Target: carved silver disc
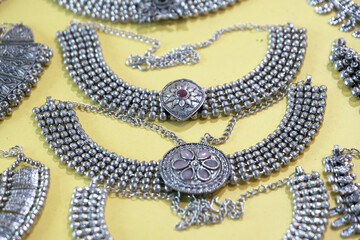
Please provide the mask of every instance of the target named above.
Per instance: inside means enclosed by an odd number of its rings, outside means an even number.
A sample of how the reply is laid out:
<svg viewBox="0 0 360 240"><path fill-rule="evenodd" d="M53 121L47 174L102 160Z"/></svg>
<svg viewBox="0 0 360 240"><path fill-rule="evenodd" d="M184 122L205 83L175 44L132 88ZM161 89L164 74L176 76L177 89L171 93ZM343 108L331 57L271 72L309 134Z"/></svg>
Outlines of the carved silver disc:
<svg viewBox="0 0 360 240"><path fill-rule="evenodd" d="M166 185L180 192L192 194L199 194L212 192L225 184L229 177L231 172L231 168L230 161L222 151L210 145L199 143L187 143L173 148L165 154L159 163L159 167L160 173Z"/></svg>
<svg viewBox="0 0 360 240"><path fill-rule="evenodd" d="M194 82L190 80L186 79L179 79L181 80L176 80L169 83L163 88L159 95L161 106L173 116L179 120L185 120L193 115L203 104L205 100L206 96L204 89Z"/></svg>

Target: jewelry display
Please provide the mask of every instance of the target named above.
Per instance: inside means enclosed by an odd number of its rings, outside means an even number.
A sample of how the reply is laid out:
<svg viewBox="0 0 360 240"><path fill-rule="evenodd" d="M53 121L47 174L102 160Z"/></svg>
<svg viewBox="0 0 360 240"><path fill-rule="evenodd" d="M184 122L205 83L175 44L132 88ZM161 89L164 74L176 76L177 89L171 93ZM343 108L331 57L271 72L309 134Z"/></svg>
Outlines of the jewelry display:
<svg viewBox="0 0 360 240"><path fill-rule="evenodd" d="M339 27L340 31L347 31L345 32L351 31L356 27L357 23L360 23L360 14L359 16L360 9L360 5L350 0L307 0L308 4L315 6L315 11L319 14L326 14L330 12L336 8L337 14L327 22L332 25L337 25L343 23ZM355 37L358 38L360 37L360 28L351 34ZM321 5L317 7L316 5Z"/></svg>
<svg viewBox="0 0 360 240"><path fill-rule="evenodd" d="M127 32L100 24L90 23L83 24L76 21L70 24L69 28L57 34L63 53L64 61L67 70L74 81L93 101L98 102L104 107L115 109L127 115L152 120L158 119L162 120L171 119L183 120L200 117L204 118L233 114L239 118L252 114L270 106L284 97L287 89L300 68L304 57L306 44L306 30L295 28L292 24L282 25L264 25L240 24L218 30L209 40L195 44L187 45L179 49L174 49L164 56L172 55L171 60L166 57L156 57L151 54L159 48L159 42L155 40L136 33ZM183 58L193 60L186 51L202 48L212 44L224 33L240 30L269 31L268 49L264 58L258 66L244 77L234 82L215 87L203 88L193 81L186 79L182 79L171 82L160 91L139 88L119 78L110 68L104 60L97 34L98 31L151 43L153 46L146 52L144 57L131 55L128 59L128 64L141 69L158 68L176 65L183 62Z"/></svg>
<svg viewBox="0 0 360 240"><path fill-rule="evenodd" d="M328 220L329 197L324 183L320 178L320 174L314 171L310 174L306 174L301 167L296 167L296 171L288 177L268 185L260 185L260 186L240 195L238 202L241 210L239 218L243 217L244 211L244 204L247 199L262 193L270 192L287 185L292 193L294 205L293 210L293 218L289 228L283 237L284 240L303 239L321 239L326 227ZM113 189L106 188L99 186L93 181L90 186L82 188L80 187L75 188L72 197L70 212L70 216L71 226L75 239L113 239L108 231L104 217L104 209L107 196Z"/></svg>
<svg viewBox="0 0 360 240"><path fill-rule="evenodd" d="M195 17L199 15L204 15L224 8L233 4L239 0L227 0L223 1L215 0L202 1L180 0L144 0L140 1L134 0L124 1L126 0L100 1L65 0L53 0L68 9L74 12L74 13L93 18L105 20L127 22L143 23L148 22L152 22L162 20Z"/></svg>
<svg viewBox="0 0 360 240"><path fill-rule="evenodd" d="M10 115L13 110L12 108L18 105L24 97L30 94L31 89L38 81L38 76L42 73L44 65L48 64L52 55L52 50L44 44L34 43L34 38L31 29L21 24L16 24L4 23L0 25L0 92L0 120L4 119L6 115ZM9 29L4 28L8 25Z"/></svg>
<svg viewBox="0 0 360 240"><path fill-rule="evenodd" d="M330 209L329 216L342 215L337 219L332 222L332 227L337 228L343 227L347 225L348 227L341 232L341 237L348 237L356 233L360 233L360 226L358 222L360 215L360 192L359 190L360 184L353 182L356 177L356 174L350 172L354 165L351 162L352 157L360 158L360 152L356 149L348 149L346 148L340 149L338 145L335 145L332 155L323 159L323 162L325 167L325 171L328 175L328 180L332 185L333 192L337 194L336 200L337 204L337 208Z"/></svg>
<svg viewBox="0 0 360 240"><path fill-rule="evenodd" d="M232 218L238 218L240 209L238 203L231 201L224 203L217 202L222 211L215 211L210 205L213 191L229 183L235 184L268 175L284 166L299 155L311 141L320 127L324 113L326 94L326 86L311 86L311 76L306 81L291 85L288 89L288 106L284 117L276 130L266 138L252 147L233 154L226 155L220 150L208 144L214 145L224 143L229 137L237 120L231 119L222 137L218 139L208 138L209 134L205 134L200 143L187 143L172 132L157 124L138 118L130 116L104 108L74 102L57 100L48 97L46 104L33 110L36 119L43 135L50 146L63 162L80 173L107 185L118 189L117 194L127 197L134 197L153 199L168 199L172 201L172 208L182 217L181 224L176 228L183 229L193 225L211 224L220 222L228 215ZM82 127L74 109L101 114L129 123L135 126L148 128L179 144L167 152L159 162L132 160L105 149L90 138ZM190 197L190 203L183 210L179 206L181 194Z"/></svg>
<svg viewBox="0 0 360 240"><path fill-rule="evenodd" d="M39 162L26 157L22 151L22 147L18 146L15 146L6 151L0 149L0 156L7 157L17 157L15 161L10 167L0 174L0 239L9 240L20 240L27 234L37 218L40 214L44 206L49 186L49 169ZM25 163L32 166L20 168L20 163Z"/></svg>
<svg viewBox="0 0 360 240"><path fill-rule="evenodd" d="M358 52L351 48L347 48L345 39L341 38L334 41L333 43L330 57L330 61L334 64L335 69L336 69L340 72L340 76L344 81L345 85L351 88L351 94L356 97L360 97L360 56Z"/></svg>

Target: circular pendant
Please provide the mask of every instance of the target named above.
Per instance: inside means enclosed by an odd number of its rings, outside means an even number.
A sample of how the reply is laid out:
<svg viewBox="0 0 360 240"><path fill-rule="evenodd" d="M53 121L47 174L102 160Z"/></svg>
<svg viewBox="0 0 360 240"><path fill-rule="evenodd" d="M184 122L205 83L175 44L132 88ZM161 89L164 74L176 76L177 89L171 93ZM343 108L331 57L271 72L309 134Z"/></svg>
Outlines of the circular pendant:
<svg viewBox="0 0 360 240"><path fill-rule="evenodd" d="M191 194L199 194L212 192L225 184L231 173L231 165L229 160L223 152L212 146L200 143L189 143L180 145L173 148L164 155L159 164L160 172L165 184L178 191Z"/></svg>

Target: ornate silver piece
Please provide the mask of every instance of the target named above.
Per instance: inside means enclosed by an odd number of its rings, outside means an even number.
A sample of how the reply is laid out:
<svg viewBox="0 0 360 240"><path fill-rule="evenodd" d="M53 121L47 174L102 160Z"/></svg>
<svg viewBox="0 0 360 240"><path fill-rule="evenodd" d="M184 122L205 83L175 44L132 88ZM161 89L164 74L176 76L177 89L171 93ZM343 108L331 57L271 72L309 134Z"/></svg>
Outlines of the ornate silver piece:
<svg viewBox="0 0 360 240"><path fill-rule="evenodd" d="M49 186L49 169L39 162L38 162L26 157L22 152L22 147L18 146L15 146L6 151L0 149L0 156L9 157L17 156L17 158L13 164L6 170L0 174L0 239L9 240L20 240L27 234L37 218L40 214L44 205ZM17 169L22 161L32 166Z"/></svg>
<svg viewBox="0 0 360 240"><path fill-rule="evenodd" d="M214 200L211 192L203 190L203 194L192 194L180 193L172 188L161 175L159 168L161 164L157 161L139 161L124 157L106 149L90 138L80 124L75 110L79 110L101 114L129 123L133 126L147 128L177 143L181 149L185 142L174 133L155 123L104 108L75 102L65 101L48 98L46 104L33 110L36 119L43 135L50 146L65 164L70 167L103 185L109 190L116 192L120 196L151 199L170 199L172 208L182 219L176 228L183 229L194 225L213 224L221 222L225 217L238 218L241 214L241 209L239 204L233 201L217 202L221 210L213 209L211 204ZM306 81L291 85L288 89L288 105L284 117L276 130L257 144L241 151L226 155L227 160L230 164L230 173L225 183L240 183L268 175L286 165L304 151L306 146L310 144L321 124L326 103L326 86L311 86L310 76ZM202 138L202 143L208 142L214 145L225 142L229 137L237 119L233 117L230 121L221 138L217 139L208 134ZM200 154L199 149L191 148L188 153L183 153L184 159L189 158L196 154L202 158L208 156L205 152ZM188 168L181 169L187 162L171 162L174 175ZM212 176L216 176L217 163L221 161L207 162L203 161L199 164L205 164L208 170L213 168ZM187 196L190 200L188 204L184 209L179 207L181 196ZM203 173L196 176L198 183L202 178L208 181L207 176ZM222 185L223 177L215 186ZM186 181L189 175L185 174L182 179ZM220 157L219 151L215 151Z"/></svg>
<svg viewBox="0 0 360 240"><path fill-rule="evenodd" d="M181 61L160 57L156 57L152 55L159 47L159 42L151 38L135 33L131 33L99 24L81 23L75 21L65 30L57 33L58 40L63 51L64 63L69 74L82 91L94 101L99 103L104 107L113 109L127 115L150 120L159 120L176 119L160 104L159 91L139 88L118 77L105 62L97 33L98 31L139 40L153 45L145 54L146 58L131 56L131 65L146 69L152 66L159 68L176 65ZM182 49L174 50L174 56L181 56L190 49L199 49L210 45L225 33L243 30L265 31L269 31L268 49L264 58L258 66L244 77L233 82L205 89L206 98L203 104L191 117L192 119L225 116L232 114L237 115L241 118L255 113L270 106L284 97L287 89L298 72L304 58L306 44L306 30L302 28L296 28L291 23L283 25L268 25L238 24L218 30L209 40L191 45ZM153 60L159 58L163 60Z"/></svg>
<svg viewBox="0 0 360 240"><path fill-rule="evenodd" d="M336 69L340 72L340 76L344 81L345 85L351 88L351 94L356 97L360 97L360 56L358 52L351 48L347 48L345 39L342 38L334 40L330 56L330 60L334 65L335 69Z"/></svg>
<svg viewBox="0 0 360 240"><path fill-rule="evenodd" d="M223 1L217 0L197 1L185 0L128 0L94 1L72 0L53 0L67 9L79 14L89 17L98 19L114 21L143 23L148 22L152 22L162 20L195 17L199 15L202 15L222 9L235 3L238 0L227 0Z"/></svg>
<svg viewBox="0 0 360 240"><path fill-rule="evenodd" d="M244 215L244 204L246 200L261 193L273 191L286 185L288 185L293 195L293 200L294 204L293 211L293 218L289 228L283 237L283 240L305 239L308 240L317 240L321 239L328 223L328 211L329 205L327 191L323 181L320 178L320 174L314 171L310 174L306 174L301 167L296 167L296 171L288 177L268 185L261 185L242 194L236 202L226 199L228 205L235 203L240 210L240 215L233 217L240 218ZM104 239L108 240L113 239L109 234L104 217L105 202L108 194L112 191L102 187L93 182L88 187L82 188L78 187L74 189L71 203L70 214L71 227L73 230L73 237L78 240L83 239ZM229 210L226 214L231 215L233 211L230 208L225 210L224 205L220 205L218 209L211 202L211 208L215 211L220 212ZM179 230L187 228L189 223L184 220L177 225ZM196 208L192 212L187 212L191 215L196 214ZM208 218L213 217L209 214ZM216 205L219 202L215 200ZM209 204L205 201L204 204Z"/></svg>
<svg viewBox="0 0 360 240"><path fill-rule="evenodd" d="M339 12L327 22L332 25L337 25L343 23L338 27L342 31L352 31L360 21L360 5L350 0L307 0L310 5L316 6L315 11L319 14L326 14L330 12L335 9ZM355 37L358 38L360 37L360 28L351 34Z"/></svg>
<svg viewBox="0 0 360 240"><path fill-rule="evenodd" d="M341 237L348 237L354 234L360 233L360 227L359 223L360 213L360 184L354 181L356 177L356 174L350 172L354 165L351 162L352 158L355 157L360 158L360 151L354 148L350 149L345 148L341 150L338 145L335 145L332 155L323 159L323 162L325 167L325 171L328 175L328 180L332 185L333 192L338 196L336 197L337 207L330 210L329 216L341 215L336 220L332 221L332 227L337 228L346 226L348 227L341 231Z"/></svg>
<svg viewBox="0 0 360 240"><path fill-rule="evenodd" d="M29 95L32 87L38 82L38 77L42 72L45 65L49 63L49 60L52 55L52 50L44 44L34 43L33 35L31 29L21 24L11 24L11 28L7 29L3 26L10 24L0 24L0 95L0 120L4 119L6 115L10 115L13 111L12 107L19 105L24 96Z"/></svg>
<svg viewBox="0 0 360 240"><path fill-rule="evenodd" d="M179 80L173 81L168 84L163 88L159 94L159 98L161 106L174 117L179 120L185 120L192 116L203 104L206 98L205 90L196 83L187 79L181 79Z"/></svg>
<svg viewBox="0 0 360 240"><path fill-rule="evenodd" d="M165 184L175 190L181 192L192 194L199 194L212 192L225 184L231 173L231 164L229 160L223 152L216 148L206 144L196 143L187 143L175 147L166 153L159 163L159 172Z"/></svg>

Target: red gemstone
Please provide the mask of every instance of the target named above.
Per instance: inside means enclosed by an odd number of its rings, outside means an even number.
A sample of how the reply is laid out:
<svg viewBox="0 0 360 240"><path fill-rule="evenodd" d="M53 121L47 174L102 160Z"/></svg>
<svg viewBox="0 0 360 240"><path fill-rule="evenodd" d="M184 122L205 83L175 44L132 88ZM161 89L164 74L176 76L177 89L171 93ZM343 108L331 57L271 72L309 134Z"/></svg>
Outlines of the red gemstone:
<svg viewBox="0 0 360 240"><path fill-rule="evenodd" d="M188 94L188 92L186 90L182 89L181 89L177 91L177 96L181 98L185 98Z"/></svg>

